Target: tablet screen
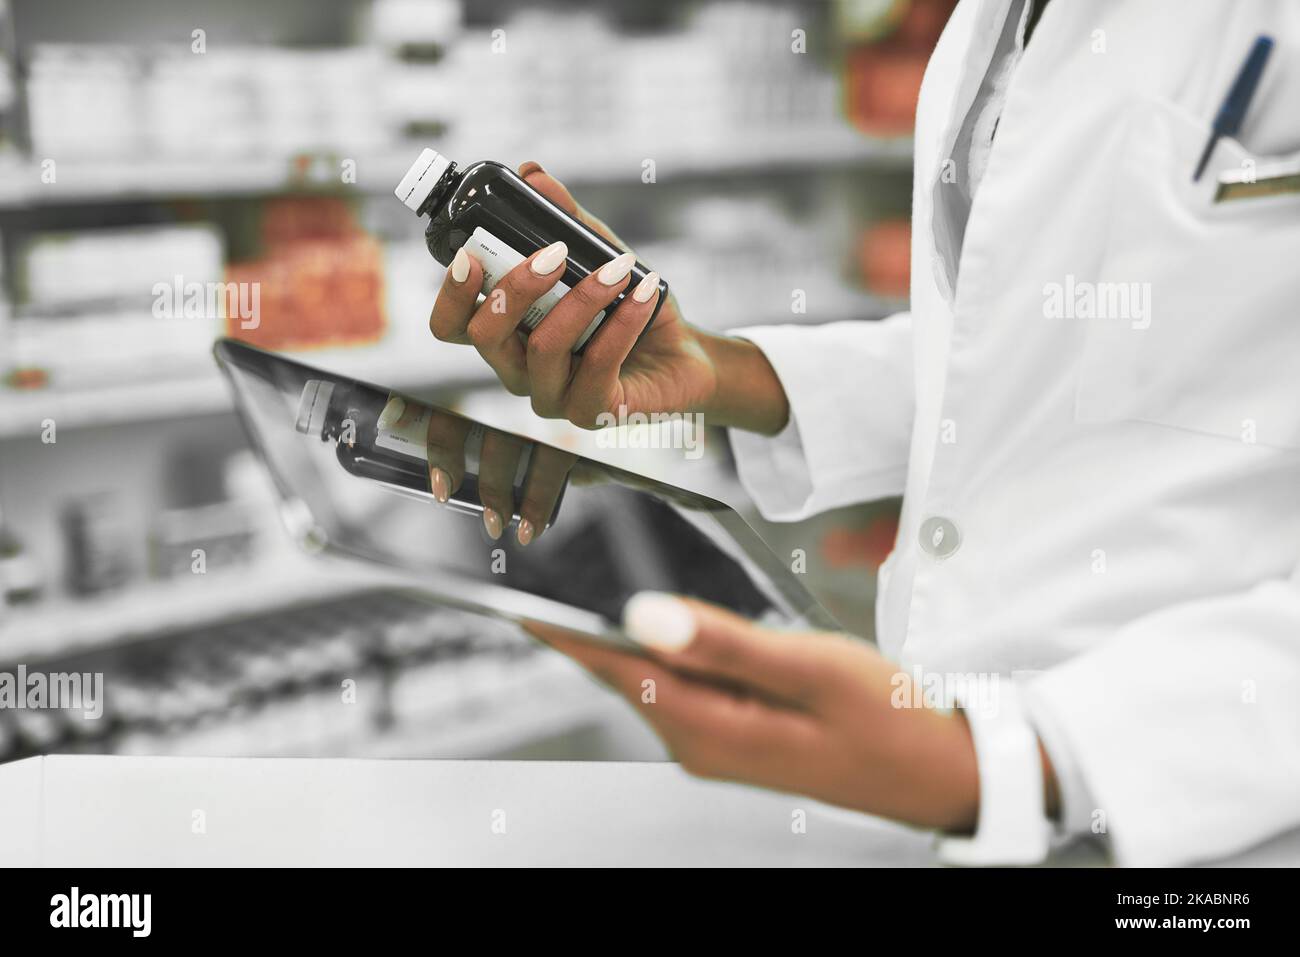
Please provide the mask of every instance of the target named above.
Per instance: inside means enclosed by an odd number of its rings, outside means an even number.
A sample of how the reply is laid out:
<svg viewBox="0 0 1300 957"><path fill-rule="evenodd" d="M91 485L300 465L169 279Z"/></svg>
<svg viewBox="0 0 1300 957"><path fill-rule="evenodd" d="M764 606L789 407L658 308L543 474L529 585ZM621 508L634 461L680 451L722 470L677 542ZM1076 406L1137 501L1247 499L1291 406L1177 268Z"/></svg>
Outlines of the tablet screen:
<svg viewBox="0 0 1300 957"><path fill-rule="evenodd" d="M700 598L775 625L836 629L840 626L737 513L724 503L477 422L445 404L331 373L228 339L216 343L216 358L231 383L244 427L277 486L287 528L303 547L391 565L412 587L434 600L513 620L533 618L622 643L617 625L624 602L639 590L664 590ZM437 496L430 478L431 461L452 479ZM500 537L490 536L483 511L494 506ZM519 524L530 520L534 539L526 546L518 544Z"/></svg>

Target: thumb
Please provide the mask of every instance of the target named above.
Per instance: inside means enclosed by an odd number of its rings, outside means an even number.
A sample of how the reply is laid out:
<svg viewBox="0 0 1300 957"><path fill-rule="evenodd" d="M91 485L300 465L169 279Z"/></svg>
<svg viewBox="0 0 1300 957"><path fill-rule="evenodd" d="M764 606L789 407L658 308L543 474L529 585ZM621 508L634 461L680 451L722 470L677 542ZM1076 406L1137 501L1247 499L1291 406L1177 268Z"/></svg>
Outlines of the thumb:
<svg viewBox="0 0 1300 957"><path fill-rule="evenodd" d="M562 183L548 173L535 161L527 161L519 167L518 174L527 184L557 206L624 250L630 249L603 221L594 216L578 205L569 191Z"/></svg>
<svg viewBox="0 0 1300 957"><path fill-rule="evenodd" d="M740 616L707 603L658 592L640 592L624 606L623 629L628 637L654 652L656 658L671 668L733 685L771 700L803 708L811 707L839 677L827 645L828 635L782 632L757 625Z"/></svg>

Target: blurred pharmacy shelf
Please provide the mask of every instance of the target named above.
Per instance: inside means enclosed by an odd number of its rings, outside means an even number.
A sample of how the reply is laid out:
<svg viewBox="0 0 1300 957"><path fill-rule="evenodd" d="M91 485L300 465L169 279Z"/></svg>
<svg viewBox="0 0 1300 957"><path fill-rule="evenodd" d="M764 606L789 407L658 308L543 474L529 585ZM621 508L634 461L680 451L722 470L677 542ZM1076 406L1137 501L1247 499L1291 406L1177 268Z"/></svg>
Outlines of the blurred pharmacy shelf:
<svg viewBox="0 0 1300 957"><path fill-rule="evenodd" d="M365 575L349 577L348 587L319 592L314 600L290 606L240 606L238 617L158 622L163 631L142 636L136 646L84 645L41 655L44 667L103 674L110 690L97 714L89 717L76 708L0 712L0 761L35 753L100 753L222 756L493 757L620 721L619 701L594 683L575 663L530 640L507 624L426 603L409 590L396 591ZM289 587L284 597L304 597L302 588ZM324 587L338 582L327 573Z"/></svg>
<svg viewBox="0 0 1300 957"><path fill-rule="evenodd" d="M244 617L289 607L353 595L394 584L395 576L376 566L349 563L336 559L315 559L289 551L255 565L202 575L152 581L96 598L76 599L59 597L35 606L8 608L0 622L0 661L12 663L42 660L114 646L136 638L174 630L200 628L204 625L229 619L234 614Z"/></svg>
<svg viewBox="0 0 1300 957"><path fill-rule="evenodd" d="M543 649L516 660L492 661L489 655L470 656L460 661L437 664L438 687L430 687L424 711L377 727L364 713L348 715L338 709L335 689L282 702L240 719L228 719L213 727L167 733L138 733L122 743L121 753L185 756L427 758L491 757L618 718L619 701L599 688L574 662Z"/></svg>
<svg viewBox="0 0 1300 957"><path fill-rule="evenodd" d="M47 388L25 389L0 388L0 440L40 436L44 419L52 419L60 429L77 429L223 413L234 408L227 385L214 367L201 366L188 378L146 379L82 388ZM430 348L413 355L410 350L383 349L330 349L290 354L292 358L355 378L380 384L408 388L431 385L477 384L489 374L473 350L448 347L438 349L433 341ZM194 366L194 356L178 357L186 366Z"/></svg>
<svg viewBox="0 0 1300 957"><path fill-rule="evenodd" d="M56 168L55 182L46 182L46 171L38 164L25 161L0 164L0 208L195 196L212 197L319 191L381 195L391 193L420 147L414 144L406 148L355 158L355 183L344 184L341 173L344 157L334 155L238 158L213 162L142 160L62 161ZM746 131L728 139L724 150L712 140L668 146L654 155L658 182L710 176L753 175L860 165L911 166L912 144L910 137L872 138L843 127ZM641 177L641 157L618 158L610 143L582 145L538 143L531 151L570 185L634 181ZM466 161L478 158L472 144L439 144L439 148Z"/></svg>
<svg viewBox="0 0 1300 957"><path fill-rule="evenodd" d="M538 696L507 695L495 700L490 711L486 709L472 721L450 728L441 720L411 724L350 743L342 743L337 753L350 757L371 758L401 758L424 757L445 759L470 758L503 754L532 743L599 726L621 714L622 706L608 695L597 694L589 678L577 675L567 692L578 700L555 694L542 698Z"/></svg>
<svg viewBox="0 0 1300 957"><path fill-rule="evenodd" d="M188 378L142 379L84 387L16 389L0 387L0 440L40 436L45 419L53 419L60 429L80 429L224 413L233 408L228 388L217 372L189 355L175 357L178 365L196 370ZM484 385L494 381L490 371L472 349L438 343L430 339L422 348L377 346L372 348L323 349L288 354L302 362L365 381L402 388ZM738 314L733 316L709 315L710 327L717 329L803 320L821 322L880 318L905 308L907 303L845 288L820 294L815 312L806 316Z"/></svg>

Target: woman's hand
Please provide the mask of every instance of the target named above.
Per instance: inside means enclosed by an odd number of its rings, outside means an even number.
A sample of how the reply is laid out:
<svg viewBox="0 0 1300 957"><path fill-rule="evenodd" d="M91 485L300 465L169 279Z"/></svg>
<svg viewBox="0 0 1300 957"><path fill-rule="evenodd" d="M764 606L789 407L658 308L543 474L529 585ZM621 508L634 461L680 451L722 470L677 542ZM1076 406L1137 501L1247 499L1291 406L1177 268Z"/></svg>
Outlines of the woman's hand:
<svg viewBox="0 0 1300 957"><path fill-rule="evenodd" d="M543 533L578 459L575 454L536 443L502 431L485 427L479 452L477 493L483 508L483 522L488 535L494 540L500 539L517 510L520 518L514 537L521 546L527 546ZM434 410L429 417L426 440L431 495L444 504L460 489L466 474L466 446L471 424L470 420ZM528 466L520 496L515 495L514 480L524 453L529 452Z"/></svg>
<svg viewBox="0 0 1300 957"><path fill-rule="evenodd" d="M784 426L789 411L780 382L757 348L746 342L705 334L686 325L672 297L662 305L652 327L636 341L658 299L657 273L637 285L589 341L582 356L571 355L575 345L597 315L626 288L633 257L625 253L581 281L562 298L527 337L517 330L530 305L563 278L566 250L559 243L538 251L508 273L480 306L477 301L483 278L481 265L462 248L453 261L430 316L430 329L439 340L473 345L511 393L530 396L535 413L545 417L566 419L584 428L598 428L607 414L619 421L620 413L699 412L719 423L773 434ZM524 163L518 173L534 189L621 248L627 248L604 224L579 207L565 187L534 163Z"/></svg>
<svg viewBox="0 0 1300 957"><path fill-rule="evenodd" d="M923 707L897 707L895 701L912 701L911 691L899 684L911 681L867 644L832 633L787 633L761 628L735 615L700 602L646 592L630 601L625 614L625 631L649 649L649 659L627 654L573 636L553 626L530 623L526 630L573 658L627 699L652 726L687 771L703 777L733 780L806 795L826 802L919 825L960 832L974 829L978 805L978 776L973 743L964 716Z"/></svg>

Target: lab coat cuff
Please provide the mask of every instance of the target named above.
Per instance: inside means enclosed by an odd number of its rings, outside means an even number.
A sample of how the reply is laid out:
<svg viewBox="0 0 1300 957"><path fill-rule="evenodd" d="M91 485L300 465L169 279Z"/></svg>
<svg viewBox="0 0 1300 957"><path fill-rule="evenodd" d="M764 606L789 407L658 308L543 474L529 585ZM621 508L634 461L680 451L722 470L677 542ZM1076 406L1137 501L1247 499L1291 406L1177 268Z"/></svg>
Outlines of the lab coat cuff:
<svg viewBox="0 0 1300 957"><path fill-rule="evenodd" d="M968 700L968 692L960 690L956 698L968 721L975 747L979 780L979 807L976 831L972 837L942 836L937 844L938 857L943 863L970 866L1038 864L1045 859L1050 848L1051 827L1045 815L1043 774L1038 739L1022 709L1018 686L1012 681L999 681L994 699L986 701Z"/></svg>
<svg viewBox="0 0 1300 957"><path fill-rule="evenodd" d="M1095 803L1091 796L1065 732L1055 715L1033 694L1031 681L1024 689L1023 704L1028 719L1049 757L1057 781L1060 804L1060 816L1054 827L1055 843L1066 843L1077 836L1090 834L1093 830Z"/></svg>
<svg viewBox="0 0 1300 957"><path fill-rule="evenodd" d="M886 326L887 321L854 323L852 330L788 325L729 330L727 334L748 340L760 348L780 380L790 405L790 422L775 438L733 429L728 430L740 480L764 516L773 521L795 521L832 508L901 494L906 480L911 391L898 374L899 328ZM854 349L838 347L839 338L852 341Z"/></svg>
<svg viewBox="0 0 1300 957"><path fill-rule="evenodd" d="M796 417L793 412L786 427L775 437L766 437L738 429L727 429L740 481L765 517L772 521L795 520L801 517L813 494L813 484Z"/></svg>

